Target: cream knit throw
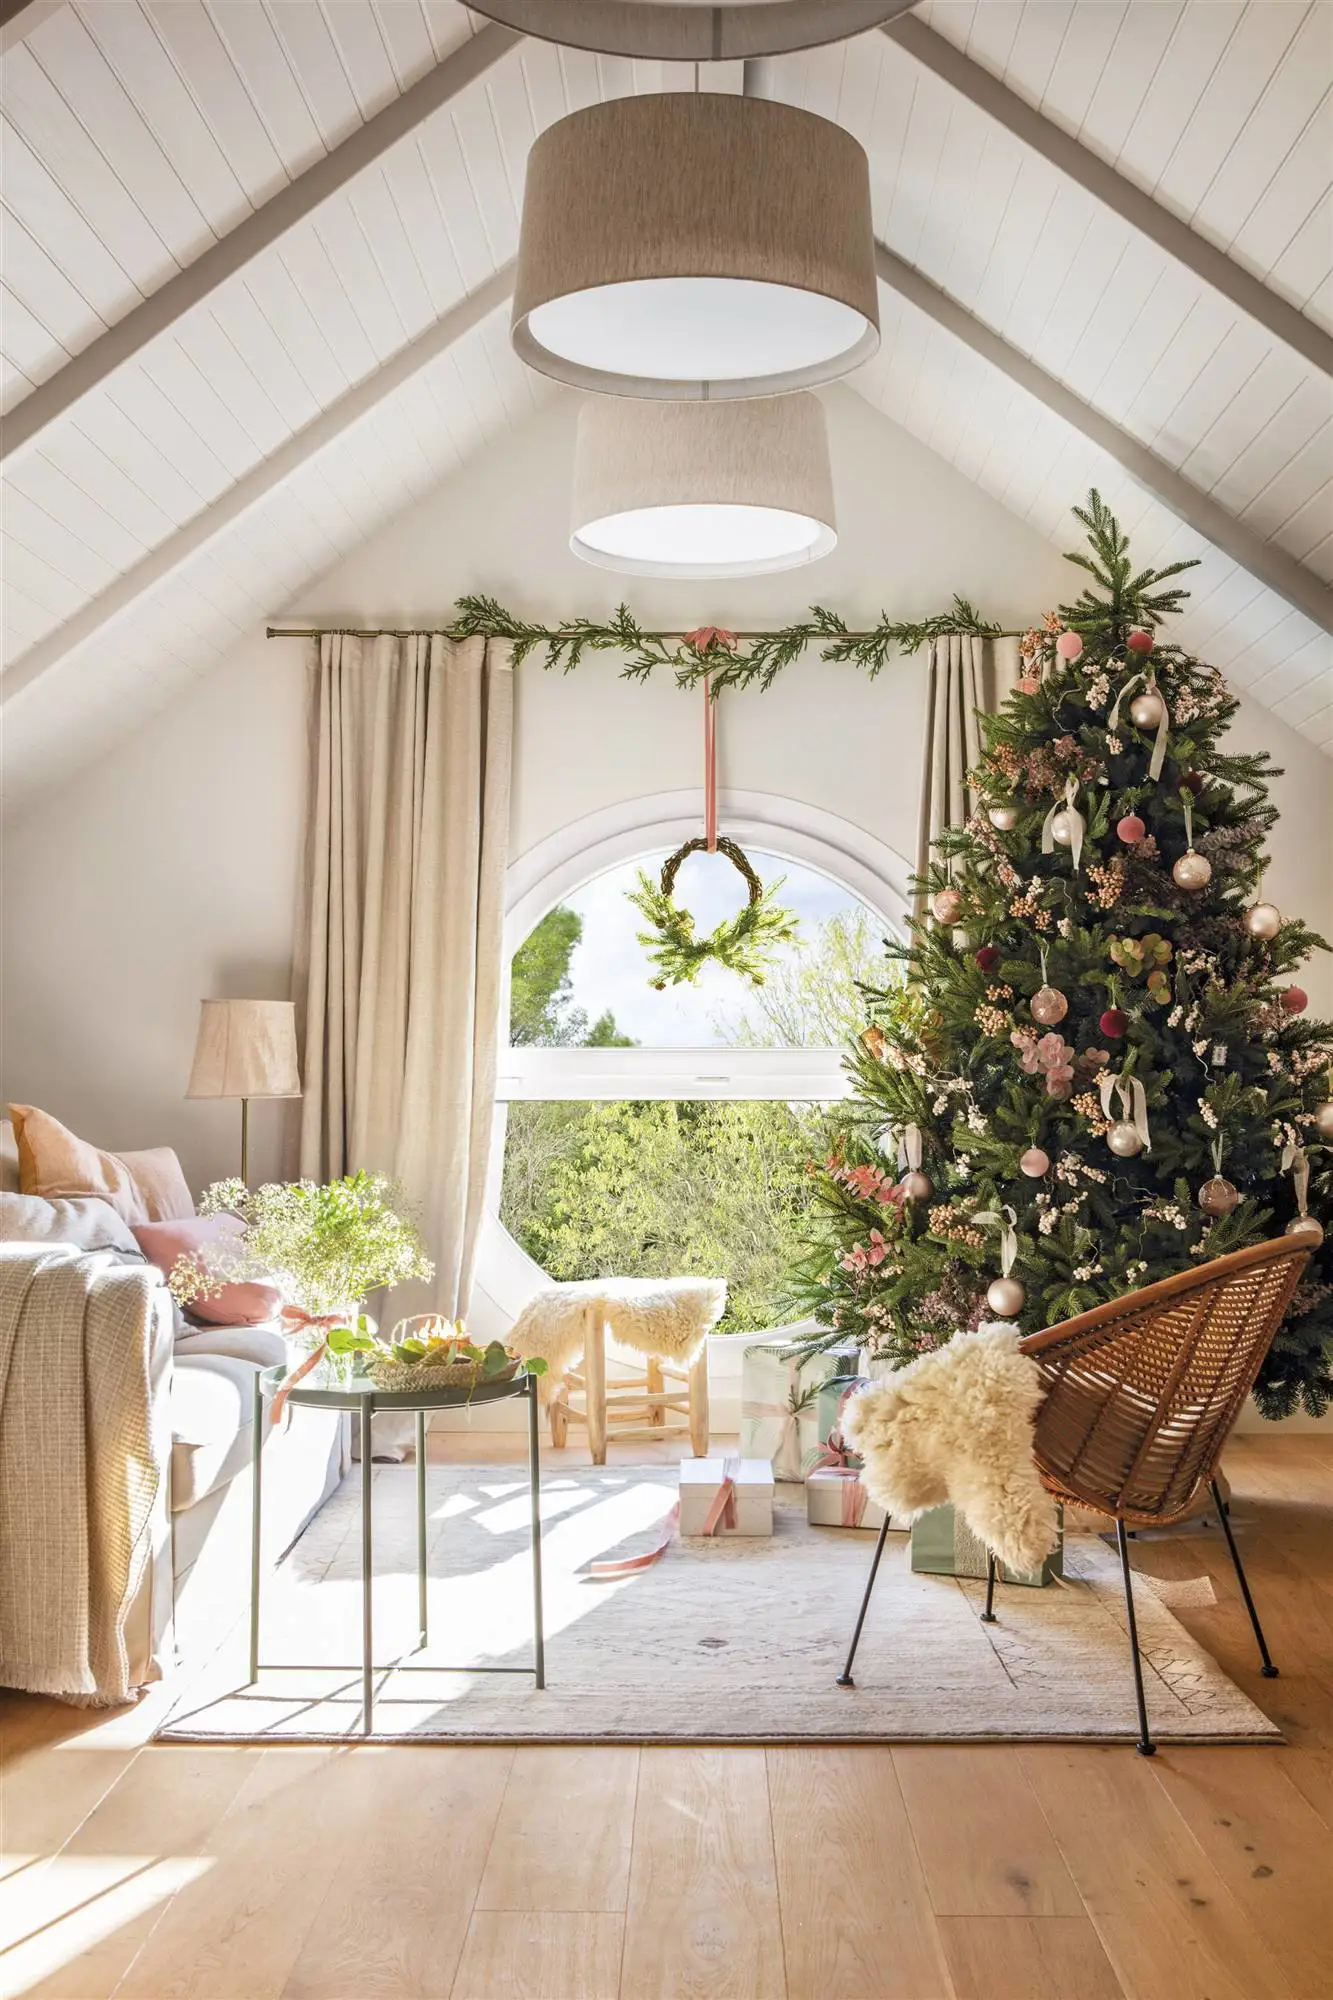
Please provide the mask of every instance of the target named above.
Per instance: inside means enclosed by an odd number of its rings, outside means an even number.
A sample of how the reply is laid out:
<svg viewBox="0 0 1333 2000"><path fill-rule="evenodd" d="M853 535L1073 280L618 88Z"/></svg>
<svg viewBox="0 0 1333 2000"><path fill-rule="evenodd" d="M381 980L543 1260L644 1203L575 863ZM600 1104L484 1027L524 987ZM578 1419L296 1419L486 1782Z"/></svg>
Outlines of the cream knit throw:
<svg viewBox="0 0 1333 2000"><path fill-rule="evenodd" d="M154 1382L154 1361L170 1351L170 1301L156 1270L127 1266L108 1252L83 1253L67 1245L0 1245L0 1685L53 1695L87 1707L125 1703L156 1670L150 1662L128 1657L125 1619L144 1572L170 1448L164 1382Z"/></svg>
<svg viewBox="0 0 1333 2000"><path fill-rule="evenodd" d="M1033 1457L1032 1430L1045 1391L1037 1361L1019 1351L1017 1329L994 1323L972 1333L959 1333L946 1345L848 1399L840 1425L846 1440L864 1459L863 1483L873 1499L897 1518L911 1520L931 1508L951 1501L1003 1564L1016 1571L1036 1570L1059 1541L1055 1503L1040 1482Z"/></svg>
<svg viewBox="0 0 1333 2000"><path fill-rule="evenodd" d="M549 1398L567 1369L582 1355L589 1332L605 1327L615 1342L645 1355L684 1361L692 1360L725 1310L727 1293L724 1279L682 1277L666 1279L607 1278L550 1285L539 1290L519 1315L507 1343L526 1359L545 1358L551 1371L542 1381L543 1394Z"/></svg>

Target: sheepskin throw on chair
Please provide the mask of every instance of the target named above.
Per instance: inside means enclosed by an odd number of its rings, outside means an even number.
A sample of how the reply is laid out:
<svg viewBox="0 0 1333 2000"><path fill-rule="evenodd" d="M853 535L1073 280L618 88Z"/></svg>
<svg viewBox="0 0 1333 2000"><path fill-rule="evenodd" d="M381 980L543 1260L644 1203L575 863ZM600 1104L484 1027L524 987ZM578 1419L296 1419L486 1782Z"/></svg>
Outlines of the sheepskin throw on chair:
<svg viewBox="0 0 1333 2000"><path fill-rule="evenodd" d="M1055 1503L1041 1483L1033 1457L1033 1426L1046 1389L1036 1360L1019 1351L1019 1333L1011 1324L992 1324L962 1335L850 1399L843 1415L843 1437L865 1461L862 1481L873 1500L894 1516L912 1521L930 1508L952 1502L1001 1563L1015 1571L1036 1570L1059 1542Z"/></svg>
<svg viewBox="0 0 1333 2000"><path fill-rule="evenodd" d="M641 1354L685 1362L692 1360L726 1308L727 1287L724 1279L681 1277L666 1279L606 1278L549 1285L538 1291L521 1312L509 1336L509 1345L526 1359L545 1358L551 1371L543 1381L543 1393L549 1395L569 1367L583 1354L589 1327L604 1326L614 1341Z"/></svg>

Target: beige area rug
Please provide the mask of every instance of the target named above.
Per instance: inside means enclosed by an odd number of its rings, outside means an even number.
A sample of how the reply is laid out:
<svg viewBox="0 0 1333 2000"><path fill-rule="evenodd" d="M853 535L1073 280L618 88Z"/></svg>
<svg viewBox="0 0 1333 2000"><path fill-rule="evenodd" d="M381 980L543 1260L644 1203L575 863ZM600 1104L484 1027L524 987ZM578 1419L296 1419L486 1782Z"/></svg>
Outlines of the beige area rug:
<svg viewBox="0 0 1333 2000"><path fill-rule="evenodd" d="M607 1581L589 1576L589 1564L651 1548L676 1496L670 1466L548 1472L543 1489L547 1689L514 1675L386 1673L378 1677L375 1735L465 1741L815 1741L1130 1739L1135 1706L1117 1557L1096 1535L1067 1543L1068 1582L1043 1589L1001 1587L996 1626L980 1624L981 1584L910 1573L906 1535L890 1535L858 1656L854 1691L836 1685L874 1545L873 1533L809 1527L801 1487L780 1487L773 1539L675 1540L655 1567ZM429 1472L430 1651L416 1655L415 1474L411 1467L377 1466L374 1477L376 1659L516 1666L532 1658L527 1474L508 1469L432 1465ZM160 1735L173 1739L322 1740L360 1733L360 1520L357 1470L265 1583L261 1679L247 1688L246 1622L242 1620L179 1698ZM1274 1741L1280 1733L1181 1626L1145 1578L1135 1589L1152 1727L1163 1741ZM272 1663L340 1661L342 1672Z"/></svg>

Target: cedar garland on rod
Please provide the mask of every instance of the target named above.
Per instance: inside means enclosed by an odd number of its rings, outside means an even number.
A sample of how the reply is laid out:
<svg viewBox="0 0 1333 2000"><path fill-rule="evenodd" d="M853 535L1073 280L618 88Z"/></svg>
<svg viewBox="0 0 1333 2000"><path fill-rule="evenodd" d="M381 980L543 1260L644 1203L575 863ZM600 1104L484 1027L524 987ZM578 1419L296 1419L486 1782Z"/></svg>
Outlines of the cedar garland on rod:
<svg viewBox="0 0 1333 2000"><path fill-rule="evenodd" d="M895 652L909 654L952 632L988 637L1016 636L983 619L966 599L956 596L949 611L917 621L893 622L883 614L873 628L855 631L826 607L813 606L804 620L773 631L732 631L706 626L686 634L642 628L623 603L608 622L579 618L549 627L521 621L489 596L465 596L456 601L454 622L435 629L453 640L476 636L507 639L513 644L515 666L536 649L544 649L546 669L574 670L588 651L618 650L628 655L621 677L645 681L657 668L673 670L678 686L689 688L708 678L713 699L725 689L756 684L762 691L809 646L817 646L822 661L851 664L875 678ZM354 637L413 636L406 628L266 628L268 638L320 638L324 630Z"/></svg>

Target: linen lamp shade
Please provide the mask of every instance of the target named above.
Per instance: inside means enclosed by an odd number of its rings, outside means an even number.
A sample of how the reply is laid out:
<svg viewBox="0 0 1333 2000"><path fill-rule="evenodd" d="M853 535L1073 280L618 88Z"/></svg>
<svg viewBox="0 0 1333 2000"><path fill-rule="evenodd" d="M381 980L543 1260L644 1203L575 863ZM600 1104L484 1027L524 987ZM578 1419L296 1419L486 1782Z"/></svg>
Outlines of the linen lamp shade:
<svg viewBox="0 0 1333 2000"><path fill-rule="evenodd" d="M194 1060L186 1094L189 1099L241 1099L241 1180L249 1185L249 1101L253 1098L287 1098L301 1096L293 1001L202 1000Z"/></svg>
<svg viewBox="0 0 1333 2000"><path fill-rule="evenodd" d="M818 46L856 36L906 11L907 0L739 0L739 4L714 4L714 0L472 0L472 11L538 38L604 53L681 61L709 61L754 58Z"/></svg>
<svg viewBox="0 0 1333 2000"><path fill-rule="evenodd" d="M297 1097L301 1092L297 1053L294 1003L281 1001L229 1000L203 999L196 1046L187 1098L222 1098Z"/></svg>
<svg viewBox="0 0 1333 2000"><path fill-rule="evenodd" d="M776 100L710 93L671 92L618 98L583 108L543 131L529 153L512 322L513 346L523 362L555 379L606 395L698 401L763 396L816 385L860 365L878 346L878 306L867 158L856 139L842 127Z"/></svg>
<svg viewBox="0 0 1333 2000"><path fill-rule="evenodd" d="M770 573L817 560L836 545L836 518L824 411L816 396L801 393L753 401L710 403L638 403L619 399L589 398L580 411L575 455L571 550L594 565L633 574L690 580Z"/></svg>

